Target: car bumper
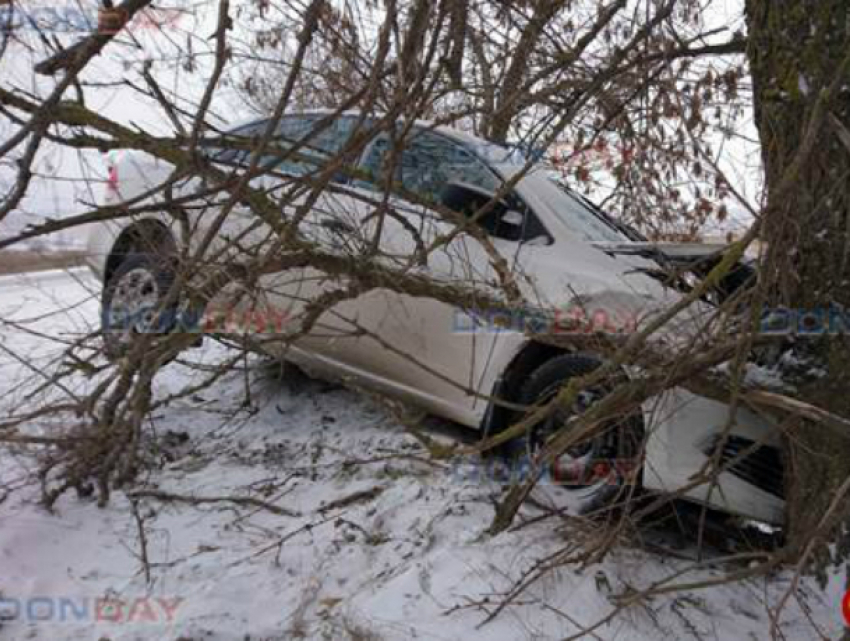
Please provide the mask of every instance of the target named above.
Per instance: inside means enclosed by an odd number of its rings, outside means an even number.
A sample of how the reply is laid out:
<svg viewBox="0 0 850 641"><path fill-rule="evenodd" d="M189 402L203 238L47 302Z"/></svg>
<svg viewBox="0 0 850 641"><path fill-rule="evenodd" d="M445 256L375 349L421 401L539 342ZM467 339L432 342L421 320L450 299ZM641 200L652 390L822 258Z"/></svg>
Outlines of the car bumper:
<svg viewBox="0 0 850 641"><path fill-rule="evenodd" d="M785 506L781 444L778 429L764 418L745 408L739 408L730 427L730 408L726 404L699 396L680 388L676 388L644 405L644 415L648 434L644 475L644 486L651 489L675 493L718 509L775 525L783 523Z"/></svg>

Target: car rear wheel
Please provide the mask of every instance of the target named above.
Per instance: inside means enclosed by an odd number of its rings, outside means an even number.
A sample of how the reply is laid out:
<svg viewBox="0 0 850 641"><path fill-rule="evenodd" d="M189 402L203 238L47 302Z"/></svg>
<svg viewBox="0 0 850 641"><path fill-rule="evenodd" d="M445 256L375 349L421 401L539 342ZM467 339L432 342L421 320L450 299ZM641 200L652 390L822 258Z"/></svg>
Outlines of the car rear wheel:
<svg viewBox="0 0 850 641"><path fill-rule="evenodd" d="M141 253L126 256L104 286L102 298L101 321L104 350L108 358L115 359L127 353L140 334L166 334L173 330L177 321L177 304L162 309L162 304L174 281L174 273L168 261L161 257Z"/></svg>
<svg viewBox="0 0 850 641"><path fill-rule="evenodd" d="M576 443L561 454L550 468L544 471L544 481L553 483L569 492L580 513L588 514L611 504L622 492L626 484L639 478L643 435L643 423L640 412L611 421L590 438ZM549 360L530 375L519 390L518 399L521 404L531 407L549 402L569 380L590 374L602 364L599 360L589 355L567 354ZM584 412L609 392L604 386L582 390L570 408L559 408L549 417L530 430L527 434L508 443L508 453L514 461L530 461L557 432L571 419Z"/></svg>

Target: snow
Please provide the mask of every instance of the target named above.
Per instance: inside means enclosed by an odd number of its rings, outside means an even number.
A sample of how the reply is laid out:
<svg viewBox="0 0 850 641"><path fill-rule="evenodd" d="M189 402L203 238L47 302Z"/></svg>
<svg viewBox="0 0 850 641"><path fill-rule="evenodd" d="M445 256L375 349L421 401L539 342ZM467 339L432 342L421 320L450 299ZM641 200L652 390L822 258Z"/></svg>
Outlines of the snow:
<svg viewBox="0 0 850 641"><path fill-rule="evenodd" d="M541 558L578 543L579 532L550 517L495 536L486 535L499 485L458 471L451 463L430 461L420 444L378 403L367 396L285 370L281 376L257 358L250 367L252 406L243 406L245 373L237 370L211 388L155 412L149 426L160 438L160 465L127 491L148 488L188 496L251 496L296 513L292 516L232 503L189 504L138 498L139 514L145 523L152 580L147 584L139 557L141 547L130 498L119 490L102 510L86 499L63 497L52 515L36 505L37 489L30 483L37 464L22 452L3 451L0 472L9 493L0 503L0 618L0 639L420 639L561 639L610 615L617 594L664 580L695 581L721 577L722 568L643 550L627 540L602 562L585 567L565 564L526 591L490 623L483 622L505 591ZM790 572L771 577L639 601L595 629L591 638L633 640L667 638L768 638L770 610L790 587ZM29 321L26 326L65 340L90 332L97 320L97 283L79 271L0 279L0 320ZM24 402L43 368L54 362L62 346L6 325L0 335L0 416L7 416ZM782 632L788 640L815 637L807 616L831 639L840 635L842 582L837 577L823 594L804 579L782 615ZM172 363L156 379L156 396L171 394L200 376L197 370ZM460 428L429 419L429 433L438 440L475 438ZM210 365L226 355L225 348L209 342L185 359ZM566 504L563 489L542 487L538 499ZM686 557L693 551L680 541L678 552ZM365 499L339 505L359 491ZM27 355L24 364L13 359L11 353ZM540 514L530 507L523 519ZM124 607L109 610L118 598ZM20 616L9 616L16 603Z"/></svg>

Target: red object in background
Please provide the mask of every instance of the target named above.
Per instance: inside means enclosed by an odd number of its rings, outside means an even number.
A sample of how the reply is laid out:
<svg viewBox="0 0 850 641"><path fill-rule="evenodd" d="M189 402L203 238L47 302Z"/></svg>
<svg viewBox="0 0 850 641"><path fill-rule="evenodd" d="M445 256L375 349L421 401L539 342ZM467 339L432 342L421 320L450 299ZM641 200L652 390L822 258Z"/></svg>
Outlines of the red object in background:
<svg viewBox="0 0 850 641"><path fill-rule="evenodd" d="M842 610L845 622L850 628L850 589L845 594L842 603Z"/></svg>
<svg viewBox="0 0 850 641"><path fill-rule="evenodd" d="M109 190L114 191L118 191L118 173L116 165L111 165L108 169L107 186Z"/></svg>

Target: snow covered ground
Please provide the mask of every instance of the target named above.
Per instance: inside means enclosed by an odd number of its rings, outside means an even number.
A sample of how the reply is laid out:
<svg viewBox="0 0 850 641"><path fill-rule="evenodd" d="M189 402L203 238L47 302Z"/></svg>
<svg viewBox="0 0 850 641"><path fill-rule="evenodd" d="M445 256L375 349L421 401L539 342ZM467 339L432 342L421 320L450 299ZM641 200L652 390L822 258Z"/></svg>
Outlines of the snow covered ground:
<svg viewBox="0 0 850 641"><path fill-rule="evenodd" d="M676 583L716 579L729 570L687 560L689 546L679 546L678 557L645 550L626 542L604 561L589 567L563 566L529 588L491 622L484 622L505 591L540 559L574 544L574 533L550 517L493 537L485 534L500 487L450 463L430 461L422 447L381 405L361 394L274 368L257 360L207 389L154 414L149 429L159 437L158 466L134 487L193 497L252 497L280 509L218 500L197 505L138 497L138 517L144 522L145 546L128 496L118 491L105 509L71 495L60 500L54 515L37 506L33 459L18 451L0 454L0 473L6 489L0 507L0 638L9 639L510 639L561 639L593 626L589 639L762 639L771 636L771 610L792 587L791 574L640 600L607 621L619 595L666 580ZM54 362L64 342L92 330L97 318L97 286L83 270L0 278L0 416L20 408ZM781 634L787 639L837 638L841 631L840 580L821 593L808 580L798 584L782 614ZM174 393L201 375L198 370L172 363L157 378L157 395ZM214 363L226 349L210 342L186 356L195 363ZM434 438L472 438L460 428L433 423ZM548 488L539 500L563 502L563 490ZM250 403L244 404L246 379L251 381ZM522 519L532 519L539 513L529 507ZM140 554L146 547L149 578Z"/></svg>

